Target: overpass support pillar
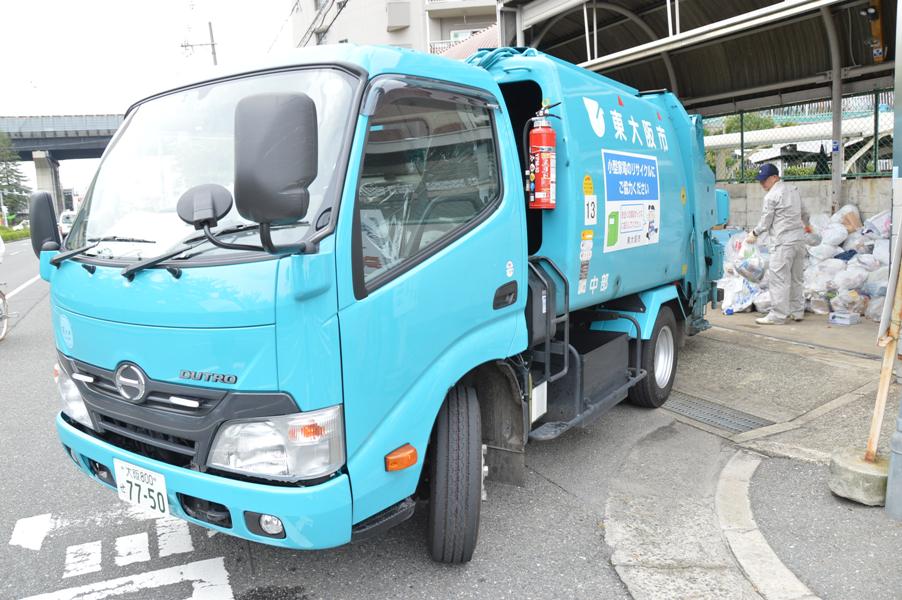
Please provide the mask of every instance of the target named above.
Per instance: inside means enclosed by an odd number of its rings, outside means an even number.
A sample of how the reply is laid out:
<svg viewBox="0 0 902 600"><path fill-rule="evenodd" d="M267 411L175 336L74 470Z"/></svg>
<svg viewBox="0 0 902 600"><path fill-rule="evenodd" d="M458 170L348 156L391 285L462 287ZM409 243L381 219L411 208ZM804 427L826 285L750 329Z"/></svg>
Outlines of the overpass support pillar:
<svg viewBox="0 0 902 600"><path fill-rule="evenodd" d="M53 198L58 216L64 209L64 199L59 177L59 162L55 160L50 152L46 151L33 151L32 155L36 171L36 179L37 189L50 192Z"/></svg>

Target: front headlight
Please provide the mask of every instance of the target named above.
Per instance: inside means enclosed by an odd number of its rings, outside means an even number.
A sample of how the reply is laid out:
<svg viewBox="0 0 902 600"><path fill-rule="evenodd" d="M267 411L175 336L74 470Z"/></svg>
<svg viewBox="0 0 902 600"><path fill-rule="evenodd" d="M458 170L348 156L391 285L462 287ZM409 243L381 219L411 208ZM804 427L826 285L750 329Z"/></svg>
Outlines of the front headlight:
<svg viewBox="0 0 902 600"><path fill-rule="evenodd" d="M220 428L216 436L207 462L209 466L231 471L283 480L313 479L333 473L344 464L344 448L342 408L338 405L319 410L254 420L225 422Z"/></svg>
<svg viewBox="0 0 902 600"><path fill-rule="evenodd" d="M83 399L76 385L68 372L58 364L54 366L54 376L59 392L62 406L61 408L62 412L72 419L92 430L94 429L92 422Z"/></svg>

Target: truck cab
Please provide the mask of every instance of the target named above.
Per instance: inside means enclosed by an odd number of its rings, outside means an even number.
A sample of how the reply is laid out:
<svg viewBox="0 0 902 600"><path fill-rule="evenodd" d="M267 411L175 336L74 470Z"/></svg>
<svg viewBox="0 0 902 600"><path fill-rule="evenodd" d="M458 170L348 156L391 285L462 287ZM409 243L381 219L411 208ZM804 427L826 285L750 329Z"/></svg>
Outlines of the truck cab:
<svg viewBox="0 0 902 600"><path fill-rule="evenodd" d="M712 281L719 277L721 253L707 231L726 216L717 212L711 173L704 164L699 127L666 92L652 97L534 51L504 49L460 63L407 50L343 45L300 50L276 61L168 90L134 104L108 148L65 243L60 240L49 194L37 193L31 201L32 241L50 288L62 409L55 423L65 452L78 468L131 503L252 541L299 549L329 548L366 537L409 518L418 502L429 511L427 538L431 556L442 562L468 562L476 546L484 477L522 484L526 442L552 439L627 398L649 407L663 404L672 385L680 336L704 329L704 305L716 301ZM535 113L561 101L555 119L557 208L530 210L527 135ZM623 106L645 121L655 113L670 150L628 147L606 115ZM629 202L631 165L646 166L640 199Z"/></svg>

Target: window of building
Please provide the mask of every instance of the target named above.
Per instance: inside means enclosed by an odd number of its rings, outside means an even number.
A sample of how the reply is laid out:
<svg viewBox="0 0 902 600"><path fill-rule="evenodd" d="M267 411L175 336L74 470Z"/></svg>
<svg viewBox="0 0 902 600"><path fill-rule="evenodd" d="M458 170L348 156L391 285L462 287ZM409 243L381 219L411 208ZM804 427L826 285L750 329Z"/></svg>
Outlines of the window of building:
<svg viewBox="0 0 902 600"><path fill-rule="evenodd" d="M492 209L500 195L500 175L491 109L485 105L458 95L430 90L404 87L389 90L382 95L371 117L357 200L359 214L364 282L376 287L395 272L400 272L441 247L443 241L449 241Z"/></svg>

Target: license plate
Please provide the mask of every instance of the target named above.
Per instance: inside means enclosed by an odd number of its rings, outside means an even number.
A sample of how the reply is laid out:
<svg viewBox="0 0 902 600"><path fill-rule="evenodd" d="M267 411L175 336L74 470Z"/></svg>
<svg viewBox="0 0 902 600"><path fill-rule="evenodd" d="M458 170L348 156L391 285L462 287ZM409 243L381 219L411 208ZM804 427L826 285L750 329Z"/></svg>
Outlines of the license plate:
<svg viewBox="0 0 902 600"><path fill-rule="evenodd" d="M142 468L114 458L114 467L119 499L163 514L168 514L168 502L165 478L162 474Z"/></svg>

